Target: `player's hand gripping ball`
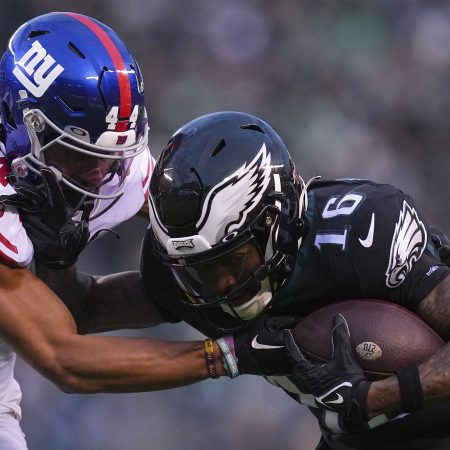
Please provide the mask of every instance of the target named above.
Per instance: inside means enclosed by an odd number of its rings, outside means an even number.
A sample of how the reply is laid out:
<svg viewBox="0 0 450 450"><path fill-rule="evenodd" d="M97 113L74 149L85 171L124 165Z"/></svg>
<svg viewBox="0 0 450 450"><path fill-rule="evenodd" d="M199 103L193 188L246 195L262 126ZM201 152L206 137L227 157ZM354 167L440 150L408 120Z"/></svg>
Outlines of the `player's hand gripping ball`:
<svg viewBox="0 0 450 450"><path fill-rule="evenodd" d="M418 365L438 350L444 343L442 338L417 315L405 308L390 302L372 299L348 300L332 304L322 308L301 319L294 329L294 338L304 356L316 362L326 361L330 359L332 351L332 341L330 335L333 317L340 313L346 318L349 327L352 349L364 373L367 380L373 381L393 375L397 369L411 365Z"/></svg>

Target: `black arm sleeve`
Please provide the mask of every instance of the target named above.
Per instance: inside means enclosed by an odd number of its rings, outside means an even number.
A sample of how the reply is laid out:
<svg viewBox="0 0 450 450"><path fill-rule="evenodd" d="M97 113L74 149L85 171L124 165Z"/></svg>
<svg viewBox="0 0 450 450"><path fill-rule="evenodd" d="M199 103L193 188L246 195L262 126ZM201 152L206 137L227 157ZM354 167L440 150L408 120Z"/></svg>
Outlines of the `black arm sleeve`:
<svg viewBox="0 0 450 450"><path fill-rule="evenodd" d="M420 259L416 261L404 282L392 292L392 300L397 303L411 310L416 311L419 304L444 278L450 274L450 268L443 263L439 258L428 251L424 251Z"/></svg>

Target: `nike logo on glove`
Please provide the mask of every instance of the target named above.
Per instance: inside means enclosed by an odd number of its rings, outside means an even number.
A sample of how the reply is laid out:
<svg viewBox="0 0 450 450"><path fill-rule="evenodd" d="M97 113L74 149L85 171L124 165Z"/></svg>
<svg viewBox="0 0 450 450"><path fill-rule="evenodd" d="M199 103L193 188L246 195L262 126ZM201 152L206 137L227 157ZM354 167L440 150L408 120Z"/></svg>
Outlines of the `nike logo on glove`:
<svg viewBox="0 0 450 450"><path fill-rule="evenodd" d="M342 382L342 383L332 388L331 390L320 396L315 397L317 402L327 406L332 409L336 405L340 405L344 403L344 399L342 395L337 391L342 388L352 388L352 382Z"/></svg>
<svg viewBox="0 0 450 450"><path fill-rule="evenodd" d="M326 405L329 404L342 404L343 402L343 396L338 393L336 393L336 395L335 399L329 400L322 400L322 403Z"/></svg>
<svg viewBox="0 0 450 450"><path fill-rule="evenodd" d="M368 233L366 238L363 241L360 237L359 240L360 244L364 247L368 248L372 246L373 242L374 232L375 219L375 215L376 214L372 213L370 225Z"/></svg>
<svg viewBox="0 0 450 450"><path fill-rule="evenodd" d="M251 344L252 348L257 349L269 350L272 349L283 348L284 346L285 345L279 346L277 346L262 344L257 341L258 334L253 339Z"/></svg>

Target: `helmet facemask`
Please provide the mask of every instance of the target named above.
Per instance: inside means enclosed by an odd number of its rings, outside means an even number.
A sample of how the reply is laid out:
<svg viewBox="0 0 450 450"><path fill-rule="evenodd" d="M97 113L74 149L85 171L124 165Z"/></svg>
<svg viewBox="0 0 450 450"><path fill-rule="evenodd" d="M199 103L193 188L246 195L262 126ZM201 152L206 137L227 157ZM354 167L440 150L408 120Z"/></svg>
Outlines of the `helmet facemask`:
<svg viewBox="0 0 450 450"><path fill-rule="evenodd" d="M41 110L24 107L23 112L23 121L29 136L31 149L30 153L22 157L16 158L11 163L12 170L15 175L21 177L27 176L29 171L39 174L42 167L49 167L64 186L77 192L83 196L94 198L113 199L123 194L125 179L132 159L145 150L148 142L148 126L136 142L136 133L134 129L120 134L121 143L117 144L119 138L116 133L107 131L102 134L96 143L92 145L87 131L74 126L66 126L64 130L60 128L47 117ZM102 186L111 181L117 175L114 192L102 192ZM26 91L21 91L22 99L26 99ZM129 141L134 144L128 145Z"/></svg>

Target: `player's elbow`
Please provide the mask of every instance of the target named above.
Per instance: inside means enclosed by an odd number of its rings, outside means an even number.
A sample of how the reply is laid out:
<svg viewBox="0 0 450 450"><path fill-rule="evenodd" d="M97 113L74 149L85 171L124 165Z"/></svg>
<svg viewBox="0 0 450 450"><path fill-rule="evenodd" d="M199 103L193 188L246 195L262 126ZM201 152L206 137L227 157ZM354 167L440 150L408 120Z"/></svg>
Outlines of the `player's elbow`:
<svg viewBox="0 0 450 450"><path fill-rule="evenodd" d="M80 391L77 385L76 386L75 380L73 380L67 377L57 377L52 380L53 382L63 393L68 394L84 393L81 389Z"/></svg>
<svg viewBox="0 0 450 450"><path fill-rule="evenodd" d="M83 368L78 366L64 355L63 356L55 354L51 359L43 363L40 368L40 372L63 392L69 394L77 393L82 394L87 394L101 392L101 386L99 386L95 378L89 377L84 373Z"/></svg>
<svg viewBox="0 0 450 450"><path fill-rule="evenodd" d="M57 365L48 370L43 374L63 392L67 394L85 394L98 392L98 389L95 389L90 382L82 377L63 367Z"/></svg>
<svg viewBox="0 0 450 450"><path fill-rule="evenodd" d="M47 378L51 381L63 392L67 394L87 394L96 393L101 391L96 384L89 380L70 371L66 370L62 368L58 368L58 370L53 370L52 373L47 375Z"/></svg>

